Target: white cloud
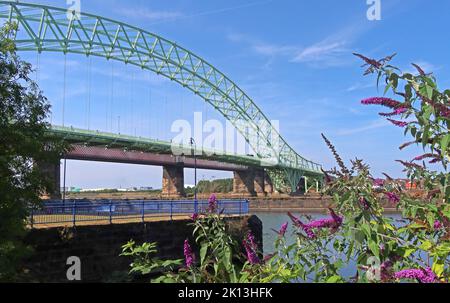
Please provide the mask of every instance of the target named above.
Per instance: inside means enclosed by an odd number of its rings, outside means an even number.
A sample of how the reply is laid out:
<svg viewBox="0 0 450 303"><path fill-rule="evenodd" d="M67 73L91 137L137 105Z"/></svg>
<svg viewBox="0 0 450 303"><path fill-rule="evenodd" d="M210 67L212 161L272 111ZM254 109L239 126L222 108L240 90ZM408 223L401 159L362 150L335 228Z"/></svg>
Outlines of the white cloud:
<svg viewBox="0 0 450 303"><path fill-rule="evenodd" d="M370 88L374 88L375 86L375 84L373 83L365 83L367 84L361 83L355 83L346 89L346 92L351 92L360 90Z"/></svg>
<svg viewBox="0 0 450 303"><path fill-rule="evenodd" d="M232 42L246 44L254 52L260 55L273 58L278 57L286 57L290 62L297 63L307 63L317 67L342 65L344 61L339 58L346 54L350 53L350 49L346 47L348 43L343 40L335 41L331 38L328 38L315 44L305 47L294 45L284 45L266 42L241 34L230 34L226 37Z"/></svg>
<svg viewBox="0 0 450 303"><path fill-rule="evenodd" d="M227 39L232 42L238 43L242 43L250 46L251 50L261 55L273 57L278 56L290 56L298 50L298 47L286 45L286 46L269 43L250 37L246 35L236 33L232 33L227 35Z"/></svg>
<svg viewBox="0 0 450 303"><path fill-rule="evenodd" d="M305 48L298 52L292 60L294 62L309 62L332 61L336 62L336 57L346 52L349 52L349 50L345 48L346 43L344 41L340 42L331 41L327 41L328 39L323 41Z"/></svg>
<svg viewBox="0 0 450 303"><path fill-rule="evenodd" d="M375 120L364 126L355 128L343 129L339 130L336 135L343 136L352 135L365 132L371 130L382 128L390 125L389 121L383 120Z"/></svg>
<svg viewBox="0 0 450 303"><path fill-rule="evenodd" d="M142 8L138 9L121 8L123 9L117 10L117 13L119 13L127 17L145 19L151 21L159 21L179 18L184 16L184 14L180 12L176 11L159 11Z"/></svg>
<svg viewBox="0 0 450 303"><path fill-rule="evenodd" d="M245 44L249 46L251 50L258 54L273 57L287 57L290 62L297 63L307 64L313 67L319 68L344 65L352 62L353 57L350 55L352 51L352 45L356 39L369 30L373 25L366 22L362 23L358 21L358 23L353 23L330 34L322 39L308 45L284 44L268 43L246 35L236 33L228 35L228 39L233 42Z"/></svg>

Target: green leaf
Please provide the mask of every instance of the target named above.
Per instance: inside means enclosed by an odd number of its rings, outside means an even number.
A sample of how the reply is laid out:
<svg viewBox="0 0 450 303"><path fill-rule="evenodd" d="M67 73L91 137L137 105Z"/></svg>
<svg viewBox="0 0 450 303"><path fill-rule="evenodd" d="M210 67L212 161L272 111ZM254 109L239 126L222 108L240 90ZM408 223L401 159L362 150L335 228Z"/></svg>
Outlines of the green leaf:
<svg viewBox="0 0 450 303"><path fill-rule="evenodd" d="M406 259L407 258L412 254L417 251L417 248L401 248L397 250L397 253L402 257Z"/></svg>
<svg viewBox="0 0 450 303"><path fill-rule="evenodd" d="M201 265L205 264L204 263L204 259L205 261L206 254L208 250L208 246L206 243L202 245L200 251L200 257Z"/></svg>
<svg viewBox="0 0 450 303"><path fill-rule="evenodd" d="M339 276L336 275L332 276L327 279L327 283L335 283L342 282L342 278Z"/></svg>
<svg viewBox="0 0 450 303"><path fill-rule="evenodd" d="M434 263L432 267L432 271L436 274L437 277L442 277L444 273L445 265L444 261L440 260L439 260L435 262Z"/></svg>
<svg viewBox="0 0 450 303"><path fill-rule="evenodd" d="M379 247L378 243L374 242L376 241L370 240L369 239L369 243L368 245L370 249L375 257L379 257Z"/></svg>
<svg viewBox="0 0 450 303"><path fill-rule="evenodd" d="M435 216L432 212L428 212L426 216L429 226L432 227L434 226L434 223L436 219L435 220Z"/></svg>
<svg viewBox="0 0 450 303"><path fill-rule="evenodd" d="M446 156L444 155L449 153L448 152L447 150L449 146L450 142L450 134L446 134L441 140L440 143L442 154L442 156Z"/></svg>
<svg viewBox="0 0 450 303"><path fill-rule="evenodd" d="M432 87L428 85L426 85L426 93L428 98L431 99L433 98L433 87Z"/></svg>
<svg viewBox="0 0 450 303"><path fill-rule="evenodd" d="M425 250L423 251L427 251L433 247L433 245L430 241L426 240L428 241L424 241L420 247L420 249Z"/></svg>

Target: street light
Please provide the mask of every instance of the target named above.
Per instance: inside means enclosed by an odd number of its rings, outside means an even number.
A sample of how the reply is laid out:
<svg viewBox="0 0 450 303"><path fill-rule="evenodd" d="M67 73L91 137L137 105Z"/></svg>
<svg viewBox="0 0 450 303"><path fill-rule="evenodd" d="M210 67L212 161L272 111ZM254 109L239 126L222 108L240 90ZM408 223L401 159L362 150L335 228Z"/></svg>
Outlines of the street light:
<svg viewBox="0 0 450 303"><path fill-rule="evenodd" d="M191 147L195 147L193 148L194 156L194 205L195 213L198 213L198 209L197 192L197 168L196 149L196 143L194 139L195 138L190 138L190 143Z"/></svg>

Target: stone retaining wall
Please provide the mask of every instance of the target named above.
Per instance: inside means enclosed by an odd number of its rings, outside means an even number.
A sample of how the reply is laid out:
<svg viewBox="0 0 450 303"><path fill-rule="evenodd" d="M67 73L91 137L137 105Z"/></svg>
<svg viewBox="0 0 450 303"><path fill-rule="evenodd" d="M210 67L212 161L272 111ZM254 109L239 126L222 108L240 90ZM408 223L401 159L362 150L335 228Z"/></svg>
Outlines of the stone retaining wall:
<svg viewBox="0 0 450 303"><path fill-rule="evenodd" d="M125 257L119 257L122 246L132 239L138 243L149 242L158 242L159 256L163 259L176 259L183 258L183 248L184 240L189 238L192 244L192 227L189 220L182 221L121 224L101 226L85 226L73 228L55 228L32 230L26 238L26 243L34 249L34 254L25 263L25 267L29 273L33 282L67 282L66 273L69 267L66 263L68 258L72 256L80 257L81 263L81 270L82 282L104 282L113 281L115 276L125 277L128 271L131 260ZM250 217L232 218L227 219L231 234L240 243L249 229L254 233L257 241L262 249L262 222L255 216Z"/></svg>

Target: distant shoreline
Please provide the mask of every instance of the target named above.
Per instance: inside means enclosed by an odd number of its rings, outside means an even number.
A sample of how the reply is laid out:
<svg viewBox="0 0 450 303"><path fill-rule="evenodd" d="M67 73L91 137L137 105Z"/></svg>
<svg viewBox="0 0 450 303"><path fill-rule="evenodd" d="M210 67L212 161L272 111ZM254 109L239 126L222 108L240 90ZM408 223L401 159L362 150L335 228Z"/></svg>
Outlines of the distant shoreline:
<svg viewBox="0 0 450 303"><path fill-rule="evenodd" d="M250 209L250 214L255 215L259 213L285 213L289 212L296 213L328 213L328 209L326 208L262 208L256 209ZM401 211L391 208L386 208L383 213L392 214L401 214Z"/></svg>

